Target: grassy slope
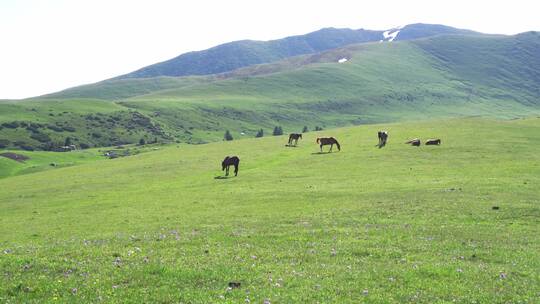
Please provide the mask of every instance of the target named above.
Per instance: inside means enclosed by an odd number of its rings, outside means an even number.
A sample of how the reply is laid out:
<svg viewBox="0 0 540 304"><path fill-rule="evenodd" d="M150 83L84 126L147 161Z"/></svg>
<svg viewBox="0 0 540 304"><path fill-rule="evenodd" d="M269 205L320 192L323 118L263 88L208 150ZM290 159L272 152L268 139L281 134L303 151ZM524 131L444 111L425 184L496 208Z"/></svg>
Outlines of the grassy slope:
<svg viewBox="0 0 540 304"><path fill-rule="evenodd" d="M196 146L182 145L123 159L98 161L91 164L7 178L0 180L0 248L7 253L0 255L0 301L63 301L94 302L100 299L107 302L218 302L238 303L249 297L254 304L270 298L271 302L409 302L432 303L441 301L474 302L534 302L538 295L540 259L539 195L540 169L540 119L501 121L462 119L353 127L306 134L298 148L285 148L285 137L253 139ZM241 168L238 178L213 179L220 174L219 162L227 154L241 156ZM335 135L343 145L341 153L317 154L316 136ZM401 143L412 137L441 137L443 144L438 147L411 147ZM375 131L381 128L391 131L388 147L375 149ZM226 292L229 281L241 281L241 289Z"/></svg>
<svg viewBox="0 0 540 304"><path fill-rule="evenodd" d="M94 149L91 150L77 151L66 153L60 153L40 151L39 152L17 151L1 151L4 152L11 152L27 156L31 158L23 162L18 162L4 157L0 157L0 178L3 178L16 175L27 174L51 169L55 169L82 164L83 163L92 162L101 158L98 151ZM54 167L50 165L54 163Z"/></svg>
<svg viewBox="0 0 540 304"><path fill-rule="evenodd" d="M214 138L221 135L224 128L252 133L261 126L269 131L275 124L281 124L293 132L305 125L311 126L320 125L333 126L351 124L457 116L485 115L508 118L538 112L538 103L532 106L530 100L521 97L528 93L529 98L535 92L507 89L503 95L498 87L489 87L483 82L477 83L474 79L461 77L458 73L443 67L440 61L415 43L375 44L360 45L332 51L317 56L297 58L299 62L311 64L299 66L288 63L294 69L273 65L250 68L238 71L236 75L247 75L252 69L255 73L265 67L269 70L283 68L282 72L263 76L234 78L212 83L164 91L132 98L121 104L146 112L151 112L157 109L164 113L158 120L169 126L190 123L195 125L196 136ZM490 38L494 49L505 43L506 38ZM444 49L444 38L428 40ZM344 56L351 59L345 64L335 63ZM464 64L474 71L474 67L467 62L459 67L465 70ZM185 115L202 119L182 119ZM241 111L238 115L234 110ZM521 65L521 60L515 63Z"/></svg>
<svg viewBox="0 0 540 304"><path fill-rule="evenodd" d="M501 118L511 118L539 113L540 63L536 54L540 51L540 38L534 32L511 37L490 36L486 37L444 36L407 42L359 44L314 55L295 57L273 64L259 65L212 77L177 79L171 78L122 80L69 90L56 96L89 96L95 88L97 96L122 99L113 104L101 101L95 103L123 113L122 123L108 137L110 126L80 121L80 115L61 121L74 124L81 142L102 146L126 142L136 142L140 137L178 140L197 143L221 139L225 130L229 128L237 139L242 131L252 137L260 127L268 133L277 125L282 125L286 132L299 131L305 124L312 130L316 125L328 127L368 123L424 119L428 118L482 115ZM58 118L50 118L47 112L33 114L26 105L32 103L45 108L56 108L55 103L48 100L33 100L16 103L0 103L0 122L21 119L58 122ZM125 127L132 120L126 112L134 109L161 126L163 133L140 126L133 132L126 132ZM71 98L69 102L75 111L82 106L81 111L94 103L84 99ZM23 131L13 135L3 128L0 137L11 139L28 137L30 133ZM92 138L93 129L106 136ZM336 62L343 57L351 59L342 65ZM153 91L170 85L178 86L172 89ZM61 139L65 135L44 130ZM28 140L30 144L37 145L36 141ZM132 96L143 92L148 94ZM99 110L85 109L90 112Z"/></svg>
<svg viewBox="0 0 540 304"><path fill-rule="evenodd" d="M449 36L431 40L423 39L414 42L424 50L437 59L440 67L450 72L460 81L469 86L473 90L486 90L499 99L514 100L524 104L538 105L540 93L540 57L537 53L540 49L540 32L528 32L511 37L501 37L497 38L489 37Z"/></svg>
<svg viewBox="0 0 540 304"><path fill-rule="evenodd" d="M58 146L62 146L66 138L70 137L75 145L87 144L91 146L108 146L129 143L137 143L142 137L151 142L156 138L161 140L168 137L151 119L115 103L106 100L88 99L37 99L25 101L11 101L0 103L0 124L15 121L38 124L35 130L40 134L46 134ZM46 144L31 137L35 132L23 126L16 128L3 127L0 125L0 140L8 140L13 148L15 143L19 141L30 147L41 148ZM61 129L66 126L72 129Z"/></svg>
<svg viewBox="0 0 540 304"><path fill-rule="evenodd" d="M156 91L173 88L177 88L205 82L209 80L205 77L157 77L149 79L116 79L103 81L98 83L71 88L63 91L43 96L38 98L67 98L71 99L76 98L96 98L106 100L116 100L150 93Z"/></svg>

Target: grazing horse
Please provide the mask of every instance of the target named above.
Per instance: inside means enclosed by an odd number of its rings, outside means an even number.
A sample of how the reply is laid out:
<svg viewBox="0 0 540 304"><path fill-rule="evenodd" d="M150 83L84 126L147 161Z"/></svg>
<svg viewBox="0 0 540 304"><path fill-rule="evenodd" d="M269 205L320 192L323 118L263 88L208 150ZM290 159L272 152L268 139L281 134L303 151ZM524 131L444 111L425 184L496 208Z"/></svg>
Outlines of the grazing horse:
<svg viewBox="0 0 540 304"><path fill-rule="evenodd" d="M413 146L417 146L417 147L421 145L421 143L420 139L416 138L417 139L413 139L404 143L409 144L411 144Z"/></svg>
<svg viewBox="0 0 540 304"><path fill-rule="evenodd" d="M320 144L320 148L322 153L322 147L325 145L331 145L329 152L331 152L334 144L336 144L337 147L340 152L340 145L336 139L332 137L328 138L317 138L316 142Z"/></svg>
<svg viewBox="0 0 540 304"><path fill-rule="evenodd" d="M236 177L238 173L240 159L236 156L231 156L233 157L226 156L222 163L222 170L226 170L226 176L230 175L229 174L229 167L233 164L235 168L234 172Z"/></svg>
<svg viewBox="0 0 540 304"><path fill-rule="evenodd" d="M294 146L296 146L298 142L298 139L302 139L302 134L292 133L289 136L288 145L291 146L292 146L293 139L295 142Z"/></svg>
<svg viewBox="0 0 540 304"><path fill-rule="evenodd" d="M439 145L441 144L441 140L439 139L428 139L425 143L425 145Z"/></svg>
<svg viewBox="0 0 540 304"><path fill-rule="evenodd" d="M388 136L388 132L386 131L378 131L378 138L379 140L378 147L381 148L385 146L387 141Z"/></svg>

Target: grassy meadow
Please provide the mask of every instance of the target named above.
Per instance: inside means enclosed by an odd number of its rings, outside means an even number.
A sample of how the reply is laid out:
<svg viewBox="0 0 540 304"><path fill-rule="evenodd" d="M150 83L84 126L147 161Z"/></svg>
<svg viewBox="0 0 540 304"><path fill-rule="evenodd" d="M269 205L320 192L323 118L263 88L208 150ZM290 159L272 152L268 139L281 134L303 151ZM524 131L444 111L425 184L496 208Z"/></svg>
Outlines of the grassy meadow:
<svg viewBox="0 0 540 304"><path fill-rule="evenodd" d="M298 147L285 147L286 137L268 137L198 145L177 144L162 146L157 150L119 159L90 159L86 162L29 174L14 175L0 179L0 303L66 302L71 303L247 303L444 303L538 303L540 296L540 152L540 119L497 120L469 118L359 126L305 133ZM222 178L220 162L227 155L238 155L241 159L239 177ZM343 146L340 152L320 153L315 138L334 135ZM442 138L442 146L412 147L404 144L406 139ZM376 148L378 129L387 129L390 135L388 145L381 149ZM234 281L240 287L228 288Z"/></svg>

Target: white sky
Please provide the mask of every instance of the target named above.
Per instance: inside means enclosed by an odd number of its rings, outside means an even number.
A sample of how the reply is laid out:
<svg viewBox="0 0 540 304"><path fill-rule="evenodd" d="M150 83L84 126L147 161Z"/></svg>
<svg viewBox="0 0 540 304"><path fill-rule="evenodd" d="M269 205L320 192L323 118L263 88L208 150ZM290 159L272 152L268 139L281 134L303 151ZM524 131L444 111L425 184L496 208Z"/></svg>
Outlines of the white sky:
<svg viewBox="0 0 540 304"><path fill-rule="evenodd" d="M306 33L325 27L339 27L375 29L380 30L417 22L442 24L489 33L515 34L523 31L540 30L540 0L491 1L455 0L409 0L405 1L337 0L328 1L304 0L277 0L267 1L245 0L187 0L183 1L153 0L146 1L122 0L0 0L0 98L24 98L52 92L78 85L95 82L130 72L147 65L166 60L188 51L205 49L226 42L243 39L265 40Z"/></svg>

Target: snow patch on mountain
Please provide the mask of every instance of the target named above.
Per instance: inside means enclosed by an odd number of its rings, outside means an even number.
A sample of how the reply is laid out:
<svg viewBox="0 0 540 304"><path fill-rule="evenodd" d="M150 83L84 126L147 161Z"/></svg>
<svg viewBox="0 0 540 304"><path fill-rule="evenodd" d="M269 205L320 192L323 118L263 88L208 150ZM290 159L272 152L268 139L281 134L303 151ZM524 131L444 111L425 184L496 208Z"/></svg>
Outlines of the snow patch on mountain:
<svg viewBox="0 0 540 304"><path fill-rule="evenodd" d="M344 63L348 61L348 59L346 58L342 58L338 60L338 63Z"/></svg>
<svg viewBox="0 0 540 304"><path fill-rule="evenodd" d="M391 42L395 40L403 26L400 26L383 32L383 41L386 41Z"/></svg>

